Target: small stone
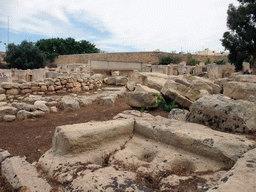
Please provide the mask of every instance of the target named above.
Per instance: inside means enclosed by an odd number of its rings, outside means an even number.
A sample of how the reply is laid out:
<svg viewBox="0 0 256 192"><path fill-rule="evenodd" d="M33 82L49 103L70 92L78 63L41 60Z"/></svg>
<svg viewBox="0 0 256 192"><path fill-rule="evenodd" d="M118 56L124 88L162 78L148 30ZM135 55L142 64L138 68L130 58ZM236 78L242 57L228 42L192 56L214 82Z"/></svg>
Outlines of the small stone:
<svg viewBox="0 0 256 192"><path fill-rule="evenodd" d="M6 115L3 117L4 121L9 122L13 121L17 118L16 117L15 115Z"/></svg>

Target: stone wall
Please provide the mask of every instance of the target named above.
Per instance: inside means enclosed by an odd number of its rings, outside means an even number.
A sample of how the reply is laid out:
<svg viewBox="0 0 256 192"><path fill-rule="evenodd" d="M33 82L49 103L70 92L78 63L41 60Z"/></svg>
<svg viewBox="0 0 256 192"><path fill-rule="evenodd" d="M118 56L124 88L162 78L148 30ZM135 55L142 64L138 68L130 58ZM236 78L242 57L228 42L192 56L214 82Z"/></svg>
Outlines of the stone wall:
<svg viewBox="0 0 256 192"><path fill-rule="evenodd" d="M173 57L180 57L183 61L187 61L188 54L173 54L165 52L127 52L125 53L99 53L87 54L65 55L61 55L55 60L53 64L60 65L64 65L72 63L86 63L86 64L91 60L95 60L114 61L135 62L139 62L151 64L159 64L160 59L163 57L169 56L169 55ZM224 59L226 62L229 58L225 55L207 56L209 55L192 55L192 59L194 59L198 60L202 62L206 62L209 57L210 61L214 62L216 60L220 60Z"/></svg>
<svg viewBox="0 0 256 192"><path fill-rule="evenodd" d="M79 78L77 75L75 75L68 77L59 77L55 79L47 78L43 79L39 81L28 82L20 84L17 83L3 82L0 85L0 94L14 95L31 93L35 95L53 94L60 93L73 92L73 93L77 92L86 91L90 90L96 87L100 87L103 81L103 76L99 74L96 74L92 76L83 74L81 74Z"/></svg>

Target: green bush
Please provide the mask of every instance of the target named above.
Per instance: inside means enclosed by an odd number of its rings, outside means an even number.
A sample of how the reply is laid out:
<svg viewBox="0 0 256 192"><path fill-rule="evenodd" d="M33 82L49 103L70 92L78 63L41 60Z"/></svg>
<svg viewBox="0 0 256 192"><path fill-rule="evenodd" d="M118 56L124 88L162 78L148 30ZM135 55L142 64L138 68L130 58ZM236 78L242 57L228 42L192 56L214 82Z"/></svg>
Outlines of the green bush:
<svg viewBox="0 0 256 192"><path fill-rule="evenodd" d="M190 59L192 60L187 61L187 65L190 65L195 66L197 63L198 65L200 61L196 61L195 59Z"/></svg>
<svg viewBox="0 0 256 192"><path fill-rule="evenodd" d="M167 65L173 62L173 58L171 57L164 57L162 58L161 59L161 60L159 64L160 65Z"/></svg>
<svg viewBox="0 0 256 192"><path fill-rule="evenodd" d="M205 65L210 64L211 64L210 58L209 57L205 63Z"/></svg>
<svg viewBox="0 0 256 192"><path fill-rule="evenodd" d="M216 60L213 62L219 65L223 65L227 63L224 61L224 59L220 60Z"/></svg>
<svg viewBox="0 0 256 192"><path fill-rule="evenodd" d="M153 93L151 94L157 97L157 101L152 102L152 103L145 107L142 107L140 110L141 113L143 113L145 109L148 110L150 106L157 104L158 109L159 108L163 108L166 111L170 112L173 108L177 108L179 107L176 103L175 105L175 100L173 101L169 104L167 104L163 97L162 97L156 93Z"/></svg>
<svg viewBox="0 0 256 192"><path fill-rule="evenodd" d="M194 65L199 64L200 61L198 61L194 59L192 59L192 54L189 53L187 56L187 65L189 65L196 66Z"/></svg>
<svg viewBox="0 0 256 192"><path fill-rule="evenodd" d="M180 63L181 62L181 58L177 57L173 57L170 56L166 57L161 58L161 62L160 60L159 65L167 65L171 63L176 64Z"/></svg>
<svg viewBox="0 0 256 192"><path fill-rule="evenodd" d="M177 57L174 57L173 59L173 63L176 64L178 64L182 61L181 58Z"/></svg>

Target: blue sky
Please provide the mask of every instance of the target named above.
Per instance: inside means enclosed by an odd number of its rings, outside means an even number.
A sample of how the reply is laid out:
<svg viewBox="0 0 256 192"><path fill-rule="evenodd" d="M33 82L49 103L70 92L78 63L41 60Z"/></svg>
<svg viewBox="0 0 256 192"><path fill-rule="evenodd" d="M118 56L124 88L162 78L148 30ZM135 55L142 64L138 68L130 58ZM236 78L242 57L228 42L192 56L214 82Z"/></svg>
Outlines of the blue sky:
<svg viewBox="0 0 256 192"><path fill-rule="evenodd" d="M38 40L59 37L65 38L71 37L77 40L86 40L100 47L100 49L109 52L119 52L152 51L158 49L162 51L169 52L175 51L178 52L183 51L192 53L207 48L211 50L223 51L220 40L224 32L228 30L226 26L227 10L230 3L238 4L236 0L198 0L194 1L188 0L181 0L177 1L169 0L109 0L75 0L71 1L63 0L0 0L0 41L8 43L8 16L9 18L9 43L19 44L24 40L35 42ZM3 43L0 43L0 52L5 50Z"/></svg>

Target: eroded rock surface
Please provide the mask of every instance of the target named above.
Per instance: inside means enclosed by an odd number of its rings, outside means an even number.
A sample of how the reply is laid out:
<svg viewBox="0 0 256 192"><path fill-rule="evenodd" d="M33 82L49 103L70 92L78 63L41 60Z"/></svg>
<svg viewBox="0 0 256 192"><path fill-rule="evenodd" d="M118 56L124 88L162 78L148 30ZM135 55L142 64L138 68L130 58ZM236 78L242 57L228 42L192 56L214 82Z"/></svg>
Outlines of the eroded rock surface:
<svg viewBox="0 0 256 192"><path fill-rule="evenodd" d="M227 131L245 133L252 133L256 131L256 106L254 103L247 101L230 99L230 98L217 95L209 95L201 98L196 101L192 104L190 108L190 112L187 118L188 121L203 124L218 130L223 131Z"/></svg>

